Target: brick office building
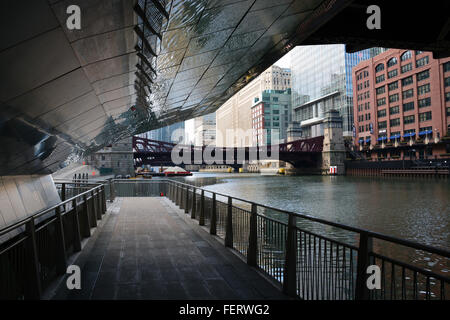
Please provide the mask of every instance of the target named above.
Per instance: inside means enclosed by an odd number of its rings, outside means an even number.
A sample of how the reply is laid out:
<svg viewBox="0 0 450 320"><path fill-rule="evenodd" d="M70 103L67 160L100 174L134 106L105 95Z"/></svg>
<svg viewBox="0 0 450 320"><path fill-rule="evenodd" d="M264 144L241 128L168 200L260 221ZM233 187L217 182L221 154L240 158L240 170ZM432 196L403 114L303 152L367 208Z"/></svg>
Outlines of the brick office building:
<svg viewBox="0 0 450 320"><path fill-rule="evenodd" d="M356 148L366 153L367 158L387 160L404 159L441 159L450 157L450 58L440 59L432 59L432 53L408 50L391 49L383 53L360 63L353 68L354 120L354 144Z"/></svg>

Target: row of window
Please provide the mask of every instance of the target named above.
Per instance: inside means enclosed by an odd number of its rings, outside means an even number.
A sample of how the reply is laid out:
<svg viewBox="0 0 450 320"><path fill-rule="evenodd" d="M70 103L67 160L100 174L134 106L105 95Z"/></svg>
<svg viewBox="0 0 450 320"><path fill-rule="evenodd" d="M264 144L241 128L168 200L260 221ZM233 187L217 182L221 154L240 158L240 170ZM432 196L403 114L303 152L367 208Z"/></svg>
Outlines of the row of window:
<svg viewBox="0 0 450 320"><path fill-rule="evenodd" d="M421 108L431 106L431 99L432 98L428 97L424 99L420 99L418 102L418 107ZM403 110L404 112L414 110L414 102L410 102L403 104ZM394 115L400 113L400 107L398 106L394 106L389 108L389 113L390 115ZM378 119L379 118L387 116L387 109L383 109L378 111L377 112ZM366 115L362 115L358 116L358 121L370 120L370 114L364 114Z"/></svg>
<svg viewBox="0 0 450 320"><path fill-rule="evenodd" d="M429 63L429 57L427 56L416 60L416 67L419 67L425 65ZM412 58L412 52L410 51L406 51L400 56L400 60L402 61L406 61ZM398 61L396 57L393 57L387 61L387 68L397 65ZM381 64L376 65L375 70L376 73L383 71L385 67L383 63L379 63ZM405 65L405 69L411 68L411 69L407 70L408 71L412 69L412 67L412 63L409 68L409 64ZM423 53L422 51L416 51L416 55Z"/></svg>
<svg viewBox="0 0 450 320"><path fill-rule="evenodd" d="M361 94L358 94L357 99L357 101L363 100L369 98L370 98L370 91L367 91Z"/></svg>
<svg viewBox="0 0 450 320"><path fill-rule="evenodd" d="M369 72L366 70L362 72L360 72L357 76L357 80L360 80L369 76Z"/></svg>
<svg viewBox="0 0 450 320"><path fill-rule="evenodd" d="M420 95L430 92L430 85L428 82L427 84L420 86L417 87L418 96L419 95ZM406 99L410 98L414 96L414 91L413 88L402 91L402 99ZM390 95L389 96L389 101L390 103L395 102L399 100L399 96L397 92L396 94ZM385 97L377 99L377 106L381 106L386 104L386 98ZM377 94L379 93L378 89L385 88L383 87L377 89ZM380 92L383 91L384 90L380 90Z"/></svg>
<svg viewBox="0 0 450 320"><path fill-rule="evenodd" d="M429 63L429 57L427 56L425 57L420 59L416 61L416 67L420 67L425 65ZM410 63L401 67L401 73L404 73L412 70L412 64ZM395 77L398 75L398 69L395 69L388 72L388 79ZM378 83L383 82L385 79L385 75L383 74L376 77L375 82ZM422 80L429 77L429 70L420 73L417 75L421 74ZM412 78L411 76L411 82L409 83L412 83Z"/></svg>
<svg viewBox="0 0 450 320"><path fill-rule="evenodd" d="M419 115L419 122L422 122L432 120L432 115L431 111L427 112L421 113ZM403 125L415 123L415 115L412 115L408 116L404 116L403 119ZM392 119L389 121L390 127L395 127L400 125L400 118L394 118L396 119ZM386 129L387 127L387 120L383 121L378 122L378 128L381 129Z"/></svg>
<svg viewBox="0 0 450 320"><path fill-rule="evenodd" d="M364 82L357 85L357 89L358 91L364 88L370 87L369 86L369 80L368 80L364 81Z"/></svg>
<svg viewBox="0 0 450 320"><path fill-rule="evenodd" d="M358 111L363 111L363 108L364 106L364 110L370 110L370 102L365 102L363 106L363 104L358 105Z"/></svg>
<svg viewBox="0 0 450 320"><path fill-rule="evenodd" d="M421 108L431 106L431 99L432 98L428 97L423 99L418 100L418 107ZM414 102L412 101L403 104L403 111L405 112L407 111L414 110ZM389 108L389 113L390 115L399 113L400 111L399 106L394 106ZM378 111L378 115L383 114L383 110L384 111L384 115L386 115L385 110L387 109L383 109Z"/></svg>

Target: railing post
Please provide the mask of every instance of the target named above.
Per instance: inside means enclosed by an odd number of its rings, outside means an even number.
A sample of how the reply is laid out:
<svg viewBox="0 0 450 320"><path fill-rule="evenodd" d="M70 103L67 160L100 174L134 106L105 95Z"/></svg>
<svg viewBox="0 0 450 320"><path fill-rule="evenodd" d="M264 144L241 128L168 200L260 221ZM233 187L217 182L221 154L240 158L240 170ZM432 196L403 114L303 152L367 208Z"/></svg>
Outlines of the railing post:
<svg viewBox="0 0 450 320"><path fill-rule="evenodd" d="M102 210L102 214L105 214L106 212L106 200L105 191L105 187L102 183L101 190L101 198Z"/></svg>
<svg viewBox="0 0 450 320"><path fill-rule="evenodd" d="M96 219L92 219L95 220L91 222L91 218L90 215L88 206L87 201L87 197L85 193L83 196L83 207L82 211L85 216L85 224L83 227L83 236L88 237L92 236L91 235L90 227L91 229L91 223L92 223L95 228L97 226L97 222Z"/></svg>
<svg viewBox="0 0 450 320"><path fill-rule="evenodd" d="M180 199L180 209L185 209L185 202L184 204L185 196L185 192L186 188L183 186L181 186Z"/></svg>
<svg viewBox="0 0 450 320"><path fill-rule="evenodd" d="M94 190L90 192L91 196L91 200L93 211L93 215L94 219L98 220L97 208L97 204L95 200Z"/></svg>
<svg viewBox="0 0 450 320"><path fill-rule="evenodd" d="M39 269L38 253L37 251L34 218L31 218L26 224L26 232L27 236L26 245L26 260L25 267L27 271L27 280L25 284L24 291L24 295L25 299L40 299L41 295L41 285Z"/></svg>
<svg viewBox="0 0 450 320"><path fill-rule="evenodd" d="M96 199L97 201L98 211L97 209L98 220L101 220L102 218L102 211L103 211L101 203L101 199L100 188L97 188L96 191L97 191L96 195L97 195Z"/></svg>
<svg viewBox="0 0 450 320"><path fill-rule="evenodd" d="M250 224L249 237L249 243L247 253L247 264L251 266L257 266L257 208L256 204L252 203L251 208Z"/></svg>
<svg viewBox="0 0 450 320"><path fill-rule="evenodd" d="M185 212L186 214L189 213L189 188L187 185L186 189L185 202Z"/></svg>
<svg viewBox="0 0 450 320"><path fill-rule="evenodd" d="M212 235L216 235L217 233L217 222L216 203L216 195L214 192L212 195L212 208L211 213L210 230L210 234Z"/></svg>
<svg viewBox="0 0 450 320"><path fill-rule="evenodd" d="M61 214L61 208L58 206L55 210L56 222L55 220L56 225L55 229L56 233L56 237L57 239L56 244L58 253L57 254L57 264L56 268L59 275L62 275L66 273L67 264L66 263L67 256L66 253L65 242L64 231Z"/></svg>
<svg viewBox="0 0 450 320"><path fill-rule="evenodd" d="M66 199L66 184L64 183L62 183L61 192L61 199L63 203Z"/></svg>
<svg viewBox="0 0 450 320"><path fill-rule="evenodd" d="M228 196L227 212L226 223L225 242L225 246L228 247L233 247L233 229L232 204L232 198Z"/></svg>
<svg viewBox="0 0 450 320"><path fill-rule="evenodd" d="M110 202L113 202L114 201L113 188L113 183L112 178L109 182L110 188Z"/></svg>
<svg viewBox="0 0 450 320"><path fill-rule="evenodd" d="M204 191L202 188L201 192L200 203L200 209L199 224L200 226L204 226L205 224L205 210L204 195Z"/></svg>
<svg viewBox="0 0 450 320"><path fill-rule="evenodd" d="M194 186L193 191L192 203L191 218L194 219L195 219L196 213L196 189Z"/></svg>
<svg viewBox="0 0 450 320"><path fill-rule="evenodd" d="M175 205L177 205L178 207L179 203L179 187L176 183L175 186L175 202L174 200Z"/></svg>
<svg viewBox="0 0 450 320"><path fill-rule="evenodd" d="M182 209L183 209L183 191L184 189L182 185L180 185L179 188L180 188L179 191L179 195L178 193L179 198L178 200L179 204L179 208Z"/></svg>
<svg viewBox="0 0 450 320"><path fill-rule="evenodd" d="M369 255L373 249L372 237L369 236L367 232L360 232L360 237L358 253L357 264L357 271L355 291L355 300L369 300L369 290L366 283L367 277L366 271L369 264Z"/></svg>
<svg viewBox="0 0 450 320"><path fill-rule="evenodd" d="M297 266L297 233L295 228L296 226L296 218L294 214L289 214L286 244L286 250L284 271L283 286L283 292L288 295L292 297L297 297L297 274L296 270Z"/></svg>
<svg viewBox="0 0 450 320"><path fill-rule="evenodd" d="M72 205L74 210L73 215L74 243L74 252L78 252L81 251L81 240L80 229L78 213L78 207L76 202L76 198L72 200Z"/></svg>

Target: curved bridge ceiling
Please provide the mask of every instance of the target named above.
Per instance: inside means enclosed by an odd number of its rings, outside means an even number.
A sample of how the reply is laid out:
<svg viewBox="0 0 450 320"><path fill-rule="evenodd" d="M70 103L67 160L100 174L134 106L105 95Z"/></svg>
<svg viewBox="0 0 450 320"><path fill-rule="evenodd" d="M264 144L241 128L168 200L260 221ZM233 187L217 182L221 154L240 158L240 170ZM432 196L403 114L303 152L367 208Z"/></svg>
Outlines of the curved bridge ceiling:
<svg viewBox="0 0 450 320"><path fill-rule="evenodd" d="M353 1L345 0L106 0L38 0L28 1L2 0L0 4L0 146L0 175L40 173L50 173L60 168L63 162L97 150L120 139L215 111L230 97L294 46L305 40ZM66 23L70 15L66 11L70 5L77 5L81 10L81 30L69 30Z"/></svg>

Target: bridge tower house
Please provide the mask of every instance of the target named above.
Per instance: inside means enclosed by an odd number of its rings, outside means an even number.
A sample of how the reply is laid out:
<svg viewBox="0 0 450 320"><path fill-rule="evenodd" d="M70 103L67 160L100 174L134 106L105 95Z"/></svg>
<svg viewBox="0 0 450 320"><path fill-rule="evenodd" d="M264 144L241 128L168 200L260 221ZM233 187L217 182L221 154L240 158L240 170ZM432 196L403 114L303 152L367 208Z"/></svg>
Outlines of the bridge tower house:
<svg viewBox="0 0 450 320"><path fill-rule="evenodd" d="M345 169L344 162L346 154L343 135L343 122L342 118L337 110L332 109L325 113L325 117L323 124L324 135L322 157L322 174L325 175L330 174L330 167L336 167L337 170L336 174L341 175L345 174Z"/></svg>

